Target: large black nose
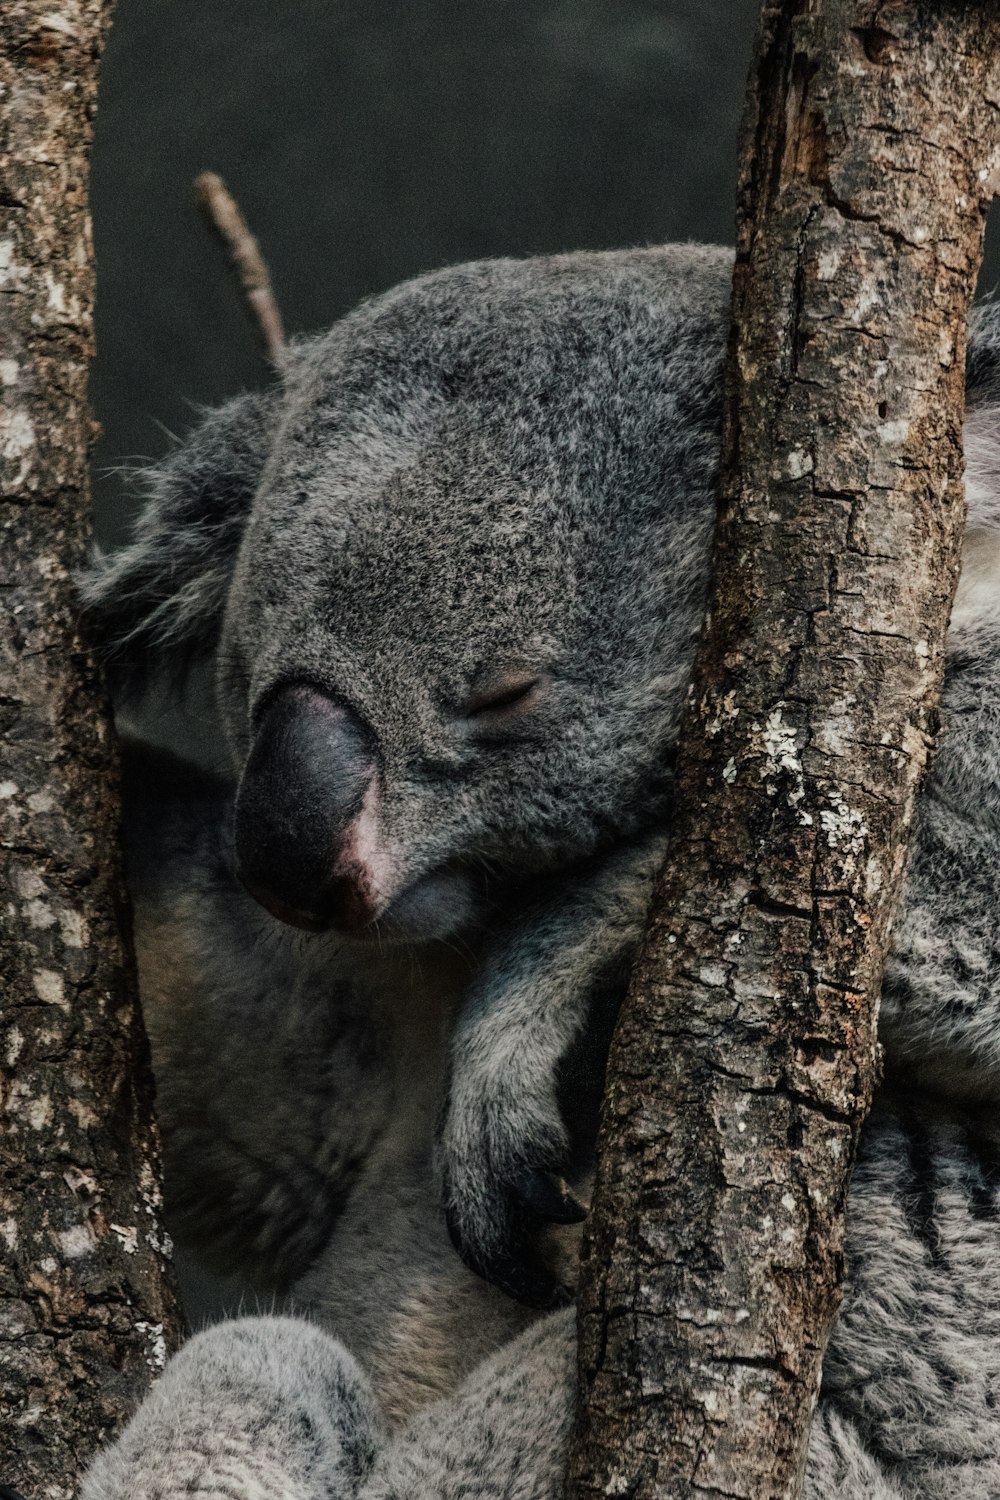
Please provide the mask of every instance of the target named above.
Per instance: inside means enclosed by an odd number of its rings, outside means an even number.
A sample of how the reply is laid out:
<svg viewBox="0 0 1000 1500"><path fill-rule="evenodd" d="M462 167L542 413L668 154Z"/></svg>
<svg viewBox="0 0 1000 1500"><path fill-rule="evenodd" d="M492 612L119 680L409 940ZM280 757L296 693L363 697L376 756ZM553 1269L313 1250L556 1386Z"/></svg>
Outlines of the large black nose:
<svg viewBox="0 0 1000 1500"><path fill-rule="evenodd" d="M376 769L372 738L364 723L349 709L308 684L291 684L277 692L261 717L239 787L235 807L235 839L238 873L249 892L276 917L297 926L319 931L334 925L356 926L357 893L333 873L345 832L359 813Z"/></svg>

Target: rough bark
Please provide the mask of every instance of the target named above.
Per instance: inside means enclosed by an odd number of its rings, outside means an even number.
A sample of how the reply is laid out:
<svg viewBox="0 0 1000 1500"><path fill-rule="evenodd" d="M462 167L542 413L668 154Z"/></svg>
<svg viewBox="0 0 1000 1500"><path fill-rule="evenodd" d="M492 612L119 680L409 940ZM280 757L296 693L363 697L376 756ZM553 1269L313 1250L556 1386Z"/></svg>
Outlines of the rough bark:
<svg viewBox="0 0 1000 1500"><path fill-rule="evenodd" d="M961 439L965 326L981 251L986 196L1000 163L1000 9L939 1L767 0L755 55L745 130L715 580L680 747L676 839L612 1050L580 1304L581 1419L570 1467L570 1495L785 1497L797 1494L825 1344L840 1298L846 1181L877 1068L875 1023L879 980L918 787L933 733L947 617L957 570L962 520Z"/></svg>
<svg viewBox="0 0 1000 1500"><path fill-rule="evenodd" d="M93 276L86 185L98 55L108 7L96 0L7 0L0 29L0 491L3 501L0 571L0 902L2 1153L0 1157L0 1479L36 1500L72 1496L89 1453L116 1427L157 1370L178 1329L161 1231L150 1078L136 1001L133 962L122 932L127 913L119 863L117 777L110 720L103 690L73 626L72 572L85 562L89 540L87 367L92 341Z"/></svg>

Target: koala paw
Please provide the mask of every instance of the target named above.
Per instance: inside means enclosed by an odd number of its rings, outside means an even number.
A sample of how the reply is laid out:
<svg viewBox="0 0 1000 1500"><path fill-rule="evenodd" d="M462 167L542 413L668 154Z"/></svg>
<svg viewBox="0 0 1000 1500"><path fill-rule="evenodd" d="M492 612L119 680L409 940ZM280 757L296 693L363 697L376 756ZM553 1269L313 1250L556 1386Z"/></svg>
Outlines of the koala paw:
<svg viewBox="0 0 1000 1500"><path fill-rule="evenodd" d="M443 1113L436 1147L446 1223L453 1242L468 1268L521 1302L544 1309L560 1307L572 1300L572 1293L546 1263L537 1241L546 1225L578 1224L588 1212L560 1175L567 1156L567 1139L553 1097L532 1099L529 1091L506 1076L501 1098L490 1097L474 1067L457 1070Z"/></svg>

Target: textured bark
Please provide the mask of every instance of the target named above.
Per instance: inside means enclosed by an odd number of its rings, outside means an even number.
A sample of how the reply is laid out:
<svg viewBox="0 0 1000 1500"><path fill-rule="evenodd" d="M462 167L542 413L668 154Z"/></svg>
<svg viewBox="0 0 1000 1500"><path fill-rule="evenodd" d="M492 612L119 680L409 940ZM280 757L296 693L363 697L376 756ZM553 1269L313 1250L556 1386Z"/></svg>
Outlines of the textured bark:
<svg viewBox="0 0 1000 1500"><path fill-rule="evenodd" d="M89 539L87 472L90 422L85 398L94 282L85 185L98 56L107 7L97 0L7 0L0 25L0 489L3 499L0 563L0 890L4 922L0 943L0 1079L3 1134L0 1166L0 1479L35 1499L72 1496L89 1453L117 1426L162 1362L178 1327L161 1231L150 1079L135 996L134 970L122 925L127 915L118 852L117 774L107 703L91 662L74 631L71 575L85 560Z"/></svg>
<svg viewBox="0 0 1000 1500"><path fill-rule="evenodd" d="M581 1419L570 1467L570 1495L785 1497L797 1494L825 1344L839 1301L847 1175L877 1069L875 1022L879 981L920 778L933 734L947 616L957 570L962 520L961 443L965 327L981 250L985 203L1000 163L1000 8L926 0L875 5L852 0L767 0L754 62L745 132L715 580L680 748L676 840L613 1046L580 1302Z"/></svg>

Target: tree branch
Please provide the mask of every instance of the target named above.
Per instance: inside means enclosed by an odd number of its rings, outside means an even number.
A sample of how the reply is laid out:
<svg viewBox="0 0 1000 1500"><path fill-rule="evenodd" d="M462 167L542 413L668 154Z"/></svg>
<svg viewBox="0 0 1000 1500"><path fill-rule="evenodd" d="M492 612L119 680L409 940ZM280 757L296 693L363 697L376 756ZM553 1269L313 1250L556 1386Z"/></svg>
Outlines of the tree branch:
<svg viewBox="0 0 1000 1500"><path fill-rule="evenodd" d="M287 363L287 347L281 314L274 295L269 272L258 245L237 204L219 175L205 171L197 177L194 184L197 201L208 223L222 243L238 284L244 296L248 311L268 360L276 370L283 371Z"/></svg>
<svg viewBox="0 0 1000 1500"><path fill-rule="evenodd" d="M935 713L963 519L961 438L965 327L980 257L986 202L1000 159L1000 15L995 7L922 0L766 0L753 67L744 144L715 579L679 750L675 841L612 1049L579 1307L582 1412L568 1484L571 1497L789 1497L798 1493L824 1349L839 1301L848 1172L876 1073L875 1021L880 974Z"/></svg>
<svg viewBox="0 0 1000 1500"><path fill-rule="evenodd" d="M87 364L92 351L93 264L86 190L97 61L110 7L97 0L8 0L0 30L0 471L4 507L0 585L0 903L4 912L0 957L0 1107L4 1121L0 1164L0 1341L0 1478L32 1497L71 1500L89 1456L128 1416L177 1339L179 1321L158 1213L159 1190L150 1075L138 1007L118 844L117 765L104 689L75 630L73 575L87 560L89 545Z"/></svg>

